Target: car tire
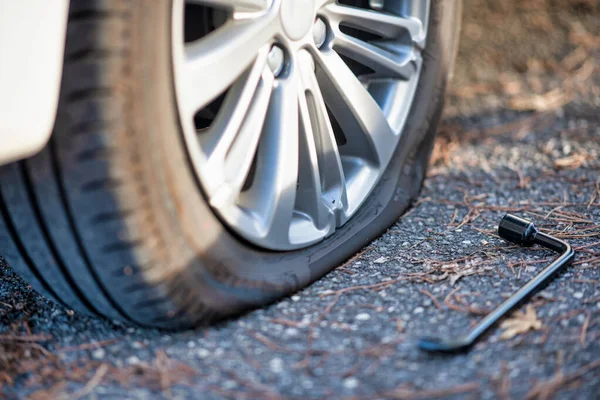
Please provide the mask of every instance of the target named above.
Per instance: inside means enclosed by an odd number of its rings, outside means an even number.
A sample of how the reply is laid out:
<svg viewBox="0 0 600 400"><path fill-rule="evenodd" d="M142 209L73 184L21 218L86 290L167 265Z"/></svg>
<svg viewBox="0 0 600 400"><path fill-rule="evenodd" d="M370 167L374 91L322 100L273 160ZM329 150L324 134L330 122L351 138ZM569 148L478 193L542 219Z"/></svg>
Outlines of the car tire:
<svg viewBox="0 0 600 400"><path fill-rule="evenodd" d="M57 118L51 141L39 155L0 168L0 254L35 290L75 311L150 327L184 329L232 316L291 294L325 275L381 234L407 210L419 195L442 110L446 85L457 47L460 7L460 0L436 0L431 3L429 30L417 89L396 150L376 186L355 214L330 236L307 247L285 251L262 248L244 239L211 209L191 164L180 121L171 60L171 1L157 2L150 7L143 1L71 0L63 75Z"/></svg>

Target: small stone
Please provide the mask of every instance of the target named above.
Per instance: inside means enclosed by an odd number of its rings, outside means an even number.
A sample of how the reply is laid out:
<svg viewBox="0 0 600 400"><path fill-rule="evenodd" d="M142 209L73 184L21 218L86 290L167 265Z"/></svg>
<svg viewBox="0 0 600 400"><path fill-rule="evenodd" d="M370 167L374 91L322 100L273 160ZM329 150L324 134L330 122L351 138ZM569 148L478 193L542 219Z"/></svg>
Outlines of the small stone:
<svg viewBox="0 0 600 400"><path fill-rule="evenodd" d="M370 319L371 318L369 314L365 313L361 313L357 315L356 316L356 320L361 321L366 321Z"/></svg>
<svg viewBox="0 0 600 400"><path fill-rule="evenodd" d="M196 354L199 358L204 359L210 356L210 353L207 349L201 348L196 351Z"/></svg>
<svg viewBox="0 0 600 400"><path fill-rule="evenodd" d="M236 382L232 380L226 380L222 385L224 389L231 390L235 389L238 385L237 382Z"/></svg>
<svg viewBox="0 0 600 400"><path fill-rule="evenodd" d="M379 258L375 260L374 259L374 263L378 264L382 264L386 262L387 261L387 257L381 257Z"/></svg>
<svg viewBox="0 0 600 400"><path fill-rule="evenodd" d="M304 380L301 382L301 386L306 389L313 389L314 385L312 381L308 380Z"/></svg>
<svg viewBox="0 0 600 400"><path fill-rule="evenodd" d="M574 294L573 292L573 297L577 299L582 299L584 296L583 292L575 292Z"/></svg>
<svg viewBox="0 0 600 400"><path fill-rule="evenodd" d="M350 378L346 378L343 382L343 384L345 388L350 390L354 389L358 387L359 383L358 379L353 377L348 377Z"/></svg>
<svg viewBox="0 0 600 400"><path fill-rule="evenodd" d="M92 352L92 357L95 359L99 360L104 358L105 356L105 350L101 348L98 348Z"/></svg>
<svg viewBox="0 0 600 400"><path fill-rule="evenodd" d="M422 307L418 307L413 310L414 315L415 314L422 314L424 312L424 308Z"/></svg>
<svg viewBox="0 0 600 400"><path fill-rule="evenodd" d="M140 361L138 357L136 356L132 356L126 359L127 363L131 365L136 365L140 363Z"/></svg>
<svg viewBox="0 0 600 400"><path fill-rule="evenodd" d="M278 374L282 372L284 364L282 359L278 358L273 358L269 363L269 367L272 372Z"/></svg>
<svg viewBox="0 0 600 400"><path fill-rule="evenodd" d="M291 299L292 301L297 302L301 300L301 297L299 295L295 295L291 297Z"/></svg>
<svg viewBox="0 0 600 400"><path fill-rule="evenodd" d="M187 347L191 349L196 347L196 343L194 341L190 341L187 343Z"/></svg>
<svg viewBox="0 0 600 400"><path fill-rule="evenodd" d="M295 328L288 328L283 332L288 336L297 336L299 334L299 330Z"/></svg>

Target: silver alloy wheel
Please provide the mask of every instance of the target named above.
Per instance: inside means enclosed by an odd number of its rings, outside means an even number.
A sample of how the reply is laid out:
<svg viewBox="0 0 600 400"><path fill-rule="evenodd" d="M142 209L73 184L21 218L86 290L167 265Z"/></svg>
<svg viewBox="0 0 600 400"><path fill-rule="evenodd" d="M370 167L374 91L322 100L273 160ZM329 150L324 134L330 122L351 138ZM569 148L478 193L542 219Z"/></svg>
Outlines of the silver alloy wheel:
<svg viewBox="0 0 600 400"><path fill-rule="evenodd" d="M421 69L429 10L429 0L387 0L376 11L326 0L174 0L173 21L173 48L175 83L179 111L186 144L199 181L211 206L224 222L242 237L258 246L273 250L288 250L302 248L323 240L351 218L368 196L384 172L396 148L412 103ZM198 5L210 12L213 20L223 20L195 40L186 40L186 24L205 24L206 17L196 22L185 17L186 6ZM198 120L209 114L210 124L198 124Z"/></svg>

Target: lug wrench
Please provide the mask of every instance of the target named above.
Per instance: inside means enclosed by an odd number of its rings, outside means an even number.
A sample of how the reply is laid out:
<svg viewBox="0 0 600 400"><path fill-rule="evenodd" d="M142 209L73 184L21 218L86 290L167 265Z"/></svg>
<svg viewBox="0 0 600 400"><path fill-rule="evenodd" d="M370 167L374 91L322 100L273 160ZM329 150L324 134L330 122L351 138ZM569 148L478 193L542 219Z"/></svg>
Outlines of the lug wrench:
<svg viewBox="0 0 600 400"><path fill-rule="evenodd" d="M486 316L465 336L448 340L433 337L421 339L418 344L420 349L428 352L449 353L466 351L502 318L532 296L537 291L547 284L572 261L574 254L572 247L564 241L538 231L537 227L532 222L507 213L503 218L498 227L498 233L501 238L524 247L528 247L537 244L561 254L558 258L544 269Z"/></svg>

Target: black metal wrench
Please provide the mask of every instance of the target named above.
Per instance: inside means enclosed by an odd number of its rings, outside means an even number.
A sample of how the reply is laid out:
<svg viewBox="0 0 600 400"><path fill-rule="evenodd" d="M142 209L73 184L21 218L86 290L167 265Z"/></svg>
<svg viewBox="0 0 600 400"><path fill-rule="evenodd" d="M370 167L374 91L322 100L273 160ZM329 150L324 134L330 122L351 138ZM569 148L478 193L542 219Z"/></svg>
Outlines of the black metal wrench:
<svg viewBox="0 0 600 400"><path fill-rule="evenodd" d="M437 338L424 338L419 341L419 348L429 352L450 353L466 351L502 318L532 296L537 291L547 284L572 261L574 254L572 247L564 241L538 231L537 227L531 222L513 215L508 214L503 217L498 227L498 233L501 238L524 247L529 247L536 244L560 253L559 257L523 286L480 321L466 336L448 340Z"/></svg>

